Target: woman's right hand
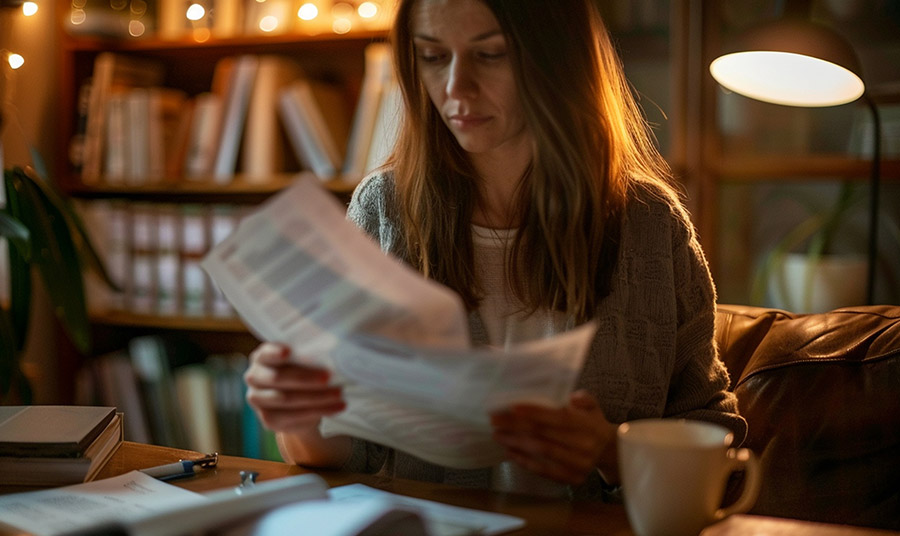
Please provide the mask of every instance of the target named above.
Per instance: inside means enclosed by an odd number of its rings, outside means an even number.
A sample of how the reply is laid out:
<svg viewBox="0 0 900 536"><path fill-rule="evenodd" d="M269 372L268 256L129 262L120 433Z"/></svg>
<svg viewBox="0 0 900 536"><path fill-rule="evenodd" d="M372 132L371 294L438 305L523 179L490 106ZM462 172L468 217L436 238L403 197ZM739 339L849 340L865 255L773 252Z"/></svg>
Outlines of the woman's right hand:
<svg viewBox="0 0 900 536"><path fill-rule="evenodd" d="M250 355L250 364L244 375L244 380L248 387L246 398L264 426L272 431L304 435L316 430L322 417L338 413L346 408L340 387L328 385L330 376L327 370L299 365L290 360L290 349L282 344L267 342L257 347Z"/></svg>

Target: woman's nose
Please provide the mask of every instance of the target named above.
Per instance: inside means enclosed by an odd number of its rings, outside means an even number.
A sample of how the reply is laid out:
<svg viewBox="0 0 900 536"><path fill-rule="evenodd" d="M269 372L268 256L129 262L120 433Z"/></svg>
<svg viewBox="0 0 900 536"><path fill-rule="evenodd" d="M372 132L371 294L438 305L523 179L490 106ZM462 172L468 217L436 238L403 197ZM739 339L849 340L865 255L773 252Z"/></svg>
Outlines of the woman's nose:
<svg viewBox="0 0 900 536"><path fill-rule="evenodd" d="M454 98L471 96L476 93L478 88L477 79L473 71L472 65L464 59L457 57L451 61L446 84L446 92L448 97Z"/></svg>

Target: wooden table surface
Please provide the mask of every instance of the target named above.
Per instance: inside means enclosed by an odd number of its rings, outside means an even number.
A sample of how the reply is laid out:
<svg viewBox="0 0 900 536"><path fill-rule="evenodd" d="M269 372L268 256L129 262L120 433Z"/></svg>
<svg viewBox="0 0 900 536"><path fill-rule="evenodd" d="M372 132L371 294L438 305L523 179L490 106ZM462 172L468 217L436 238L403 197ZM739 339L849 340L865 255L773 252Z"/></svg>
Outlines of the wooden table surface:
<svg viewBox="0 0 900 536"><path fill-rule="evenodd" d="M576 502L478 490L399 479L387 479L374 476L332 471L315 471L331 486L360 483L391 492L464 507L499 512L524 518L527 522L525 528L509 533L514 536L537 535L591 535L632 536L623 505L596 502ZM735 515L704 530L701 536L873 536L900 535L896 532L838 525L830 525L751 515ZM198 470L194 477L172 481L174 485L197 492L203 492L240 485L240 471L259 472L257 482L310 472L294 465L232 456L220 456L218 466L213 469ZM201 456L196 452L128 442L124 442L97 478L107 478L134 470ZM0 487L0 492L8 492L12 489Z"/></svg>

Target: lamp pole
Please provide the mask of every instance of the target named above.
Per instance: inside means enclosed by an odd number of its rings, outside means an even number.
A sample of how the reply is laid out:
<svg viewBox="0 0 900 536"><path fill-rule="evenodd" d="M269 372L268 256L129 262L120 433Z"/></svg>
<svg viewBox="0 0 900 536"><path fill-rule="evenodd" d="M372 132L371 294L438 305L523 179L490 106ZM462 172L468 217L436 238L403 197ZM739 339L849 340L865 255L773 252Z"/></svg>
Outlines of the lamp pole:
<svg viewBox="0 0 900 536"><path fill-rule="evenodd" d="M874 305L874 294L878 252L878 224L880 180L881 133L880 116L877 105L867 90L863 97L871 112L873 123L873 139L872 160L870 176L870 192L868 262L867 291L867 304Z"/></svg>

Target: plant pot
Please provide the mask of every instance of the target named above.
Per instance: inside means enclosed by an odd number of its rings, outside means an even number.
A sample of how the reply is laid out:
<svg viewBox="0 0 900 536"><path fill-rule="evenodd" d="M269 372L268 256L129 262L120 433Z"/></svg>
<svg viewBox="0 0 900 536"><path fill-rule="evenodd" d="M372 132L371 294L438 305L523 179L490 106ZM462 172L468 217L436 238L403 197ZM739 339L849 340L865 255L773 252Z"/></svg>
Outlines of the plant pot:
<svg viewBox="0 0 900 536"><path fill-rule="evenodd" d="M773 271L769 281L769 298L773 307L800 313L825 312L841 307L866 304L867 261L864 256L854 255L827 255L812 259L807 254L791 253L784 256L783 262Z"/></svg>

